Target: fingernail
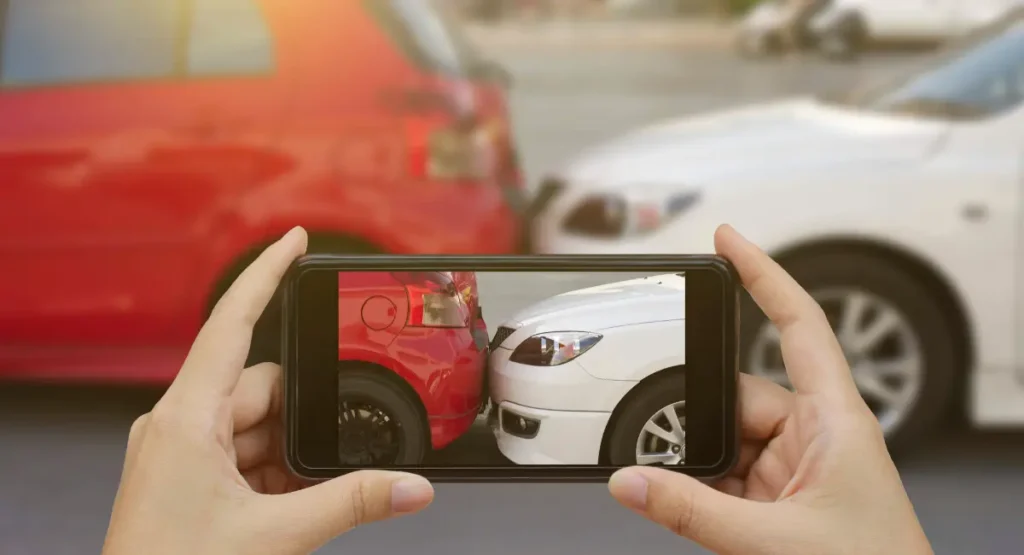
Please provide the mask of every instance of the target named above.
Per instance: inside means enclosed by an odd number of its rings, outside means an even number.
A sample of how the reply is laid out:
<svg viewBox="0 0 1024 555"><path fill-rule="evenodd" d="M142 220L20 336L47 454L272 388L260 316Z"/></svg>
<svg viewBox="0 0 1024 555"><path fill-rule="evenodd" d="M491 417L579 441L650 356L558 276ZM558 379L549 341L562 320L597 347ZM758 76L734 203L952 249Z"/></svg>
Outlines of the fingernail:
<svg viewBox="0 0 1024 555"><path fill-rule="evenodd" d="M303 228L298 226L288 231L282 238L282 241L289 240L293 238L297 235L303 232Z"/></svg>
<svg viewBox="0 0 1024 555"><path fill-rule="evenodd" d="M403 478L392 484L392 511L397 514L415 512L429 504L433 497L433 489L429 481L421 477L416 476Z"/></svg>
<svg viewBox="0 0 1024 555"><path fill-rule="evenodd" d="M638 511L642 511L646 510L649 484L645 477L633 469L625 469L617 472L611 477L609 484L609 488L613 496L623 504L628 507Z"/></svg>

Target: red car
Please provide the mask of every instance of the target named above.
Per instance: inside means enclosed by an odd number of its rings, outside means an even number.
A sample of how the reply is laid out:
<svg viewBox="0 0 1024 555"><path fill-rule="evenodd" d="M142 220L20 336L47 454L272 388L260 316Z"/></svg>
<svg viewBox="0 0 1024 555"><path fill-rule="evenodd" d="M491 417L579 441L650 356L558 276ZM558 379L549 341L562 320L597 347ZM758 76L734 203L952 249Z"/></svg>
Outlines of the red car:
<svg viewBox="0 0 1024 555"><path fill-rule="evenodd" d="M0 32L0 376L41 379L169 382L193 337L222 292L263 247L297 224L311 232L311 252L415 254L512 254L523 245L522 182L508 123L502 69L480 58L436 0L108 0L101 2L54 0L6 0ZM279 312L272 307L257 327L250 362L279 358Z"/></svg>
<svg viewBox="0 0 1024 555"><path fill-rule="evenodd" d="M467 272L340 272L339 277L338 403L339 461L344 466L420 464L427 453L445 447L469 429L483 405L489 337L480 306L475 274Z"/></svg>

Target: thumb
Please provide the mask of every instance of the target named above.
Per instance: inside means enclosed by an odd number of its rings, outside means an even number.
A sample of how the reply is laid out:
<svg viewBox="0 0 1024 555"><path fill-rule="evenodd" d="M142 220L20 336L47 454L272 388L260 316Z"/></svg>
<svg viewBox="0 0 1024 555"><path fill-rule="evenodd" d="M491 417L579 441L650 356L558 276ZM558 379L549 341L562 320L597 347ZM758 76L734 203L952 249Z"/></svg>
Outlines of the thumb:
<svg viewBox="0 0 1024 555"><path fill-rule="evenodd" d="M270 524L287 543L281 546L286 552L305 553L315 551L338 536L362 525L390 518L414 513L423 509L432 502L434 494L431 484L424 478L413 474L375 470L365 470L355 472L288 494L268 497Z"/></svg>
<svg viewBox="0 0 1024 555"><path fill-rule="evenodd" d="M612 476L609 485L610 492L619 502L654 522L716 553L756 553L762 551L767 535L773 533L769 521L770 512L764 504L735 497L719 491L687 475L653 467L633 467L620 470Z"/></svg>

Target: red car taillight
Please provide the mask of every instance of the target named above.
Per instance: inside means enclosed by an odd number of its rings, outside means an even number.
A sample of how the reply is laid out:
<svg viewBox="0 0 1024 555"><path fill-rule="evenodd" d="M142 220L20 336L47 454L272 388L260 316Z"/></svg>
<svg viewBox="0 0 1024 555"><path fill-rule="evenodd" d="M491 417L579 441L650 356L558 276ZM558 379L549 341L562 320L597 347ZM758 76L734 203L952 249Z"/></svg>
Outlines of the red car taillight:
<svg viewBox="0 0 1024 555"><path fill-rule="evenodd" d="M460 328L467 327L471 320L471 311L464 298L462 293L458 291L450 274L443 272L397 272L392 274L405 286L409 300L409 310L408 325L415 327L448 328Z"/></svg>
<svg viewBox="0 0 1024 555"><path fill-rule="evenodd" d="M495 175L497 167L497 154L499 146L496 125L479 122L475 120L466 120L453 123L417 122L409 126L409 170L413 177L434 180L473 180L486 179Z"/></svg>

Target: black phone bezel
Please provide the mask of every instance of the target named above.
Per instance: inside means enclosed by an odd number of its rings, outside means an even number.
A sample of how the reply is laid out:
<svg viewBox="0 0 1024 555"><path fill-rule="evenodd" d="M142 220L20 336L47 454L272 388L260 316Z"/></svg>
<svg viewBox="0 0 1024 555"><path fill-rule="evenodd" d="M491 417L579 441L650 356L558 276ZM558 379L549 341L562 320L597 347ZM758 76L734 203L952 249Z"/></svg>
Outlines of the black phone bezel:
<svg viewBox="0 0 1024 555"><path fill-rule="evenodd" d="M696 478L709 480L724 476L734 467L738 459L740 440L738 429L740 407L737 392L739 376L738 348L739 344L740 278L734 266L723 258L711 255L551 255L529 256L369 255L331 255L317 254L302 257L293 264L285 275L282 298L282 331L283 403L282 412L284 459L291 472L301 478L313 481L327 480L358 469L306 469L298 460L293 430L297 419L296 394L293 327L299 278L304 272L322 270L356 271L437 270L488 272L631 272L674 273L698 270L711 270L722 276L725 286L723 298L723 358L724 368L723 393L726 422L724 443L726 451L719 463L712 467L669 469ZM418 474L438 483L494 483L517 482L544 483L604 483L620 466L549 466L515 465L501 467L391 467L387 469Z"/></svg>

